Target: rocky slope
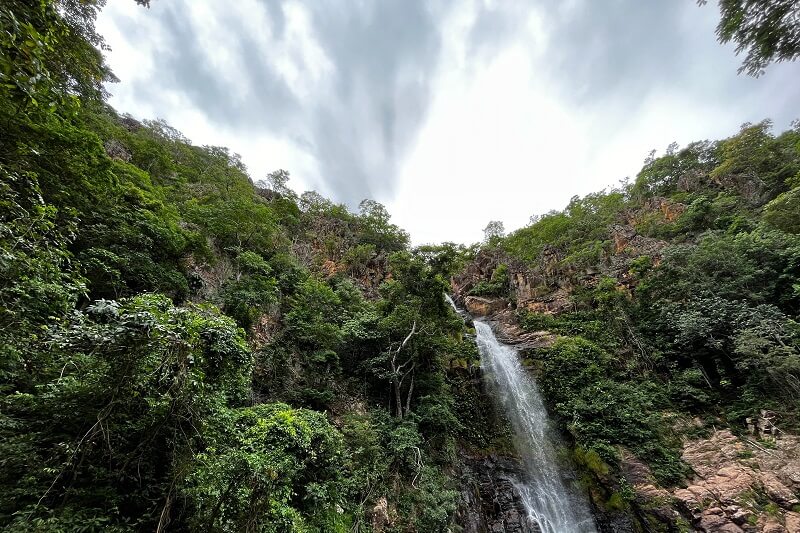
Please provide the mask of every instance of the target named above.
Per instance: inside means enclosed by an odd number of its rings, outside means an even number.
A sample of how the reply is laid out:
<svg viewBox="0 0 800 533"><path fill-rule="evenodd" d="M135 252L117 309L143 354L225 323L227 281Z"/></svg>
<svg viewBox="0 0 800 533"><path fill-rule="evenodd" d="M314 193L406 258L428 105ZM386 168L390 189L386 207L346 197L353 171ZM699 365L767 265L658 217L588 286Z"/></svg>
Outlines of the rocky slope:
<svg viewBox="0 0 800 533"><path fill-rule="evenodd" d="M749 428L737 428L748 436L735 436L730 429L716 429L708 436L684 441L682 457L693 473L681 486L664 488L656 482L647 465L621 448L621 477L634 491L633 506L628 510L631 520L621 519L618 513L605 513L595 508L602 531L618 532L659 530L716 533L800 533L800 438L780 431L772 423L769 412L763 418L754 421ZM527 531L518 516L519 510L513 487L508 487L504 473L513 472L508 459L489 457L466 462L467 479L471 480L462 491L468 509L461 514L467 531ZM515 310L508 299L464 295L463 287L470 285L462 279L461 284L454 282L457 297L474 316L490 320L502 341L532 351L552 345L557 336L546 331L526 332L517 323ZM527 290L525 274L519 273L511 279L517 294ZM560 300L552 294L530 298L535 303L554 302Z"/></svg>

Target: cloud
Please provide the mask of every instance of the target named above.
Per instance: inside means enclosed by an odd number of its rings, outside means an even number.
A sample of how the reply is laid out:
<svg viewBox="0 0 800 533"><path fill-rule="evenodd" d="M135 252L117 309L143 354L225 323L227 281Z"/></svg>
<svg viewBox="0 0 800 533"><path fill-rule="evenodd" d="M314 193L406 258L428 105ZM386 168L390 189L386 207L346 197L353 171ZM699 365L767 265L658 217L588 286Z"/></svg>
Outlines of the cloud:
<svg viewBox="0 0 800 533"><path fill-rule="evenodd" d="M477 241L488 220L503 220L509 230L525 225L530 215L564 207L572 195L590 193L634 176L651 148L663 150L673 140L682 144L706 138L715 139L734 134L741 123L773 117L777 128L785 128L800 112L796 103L800 85L800 65L773 65L766 77L757 80L737 75L738 60L730 48L718 45L714 35L717 14L712 5L701 9L693 3L659 3L618 0L612 2L542 0L532 5L511 1L463 8L462 21L447 24L458 28L445 42L442 64L447 66L435 84L437 95L416 143L404 163L397 195L389 205L401 225L410 229L414 242Z"/></svg>
<svg viewBox="0 0 800 533"><path fill-rule="evenodd" d="M365 197L391 196L397 177L397 166L424 117L431 97L430 79L436 69L439 52L438 14L432 4L423 0L405 2L355 3L309 2L250 1L217 3L176 0L155 2L146 17L111 14L125 34L141 36L141 24L147 24L149 34L158 36L158 44L150 49L154 77L136 77L127 81L135 94L155 108L171 94L203 114L213 126L236 131L240 136L265 134L290 140L298 150L308 152L315 160L320 175L305 176L307 183L353 206Z"/></svg>
<svg viewBox="0 0 800 533"><path fill-rule="evenodd" d="M108 60L123 82L112 88L114 106L144 117L162 116L198 143L227 145L241 153L255 179L278 167L289 169L295 189L313 188L353 207L364 197L384 201L415 242L450 240L476 242L488 219L504 220L508 229L522 226L532 214L563 207L573 194L587 194L635 174L650 149L733 134L741 123L771 117L779 130L799 115L800 63L772 65L761 79L738 76L733 46L720 46L713 35L718 16L715 5L699 7L693 2L643 2L639 0L465 0L456 3L424 0L355 2L255 0L224 2L192 0L155 0L148 11L128 2L111 2L100 18L100 28L114 48Z"/></svg>

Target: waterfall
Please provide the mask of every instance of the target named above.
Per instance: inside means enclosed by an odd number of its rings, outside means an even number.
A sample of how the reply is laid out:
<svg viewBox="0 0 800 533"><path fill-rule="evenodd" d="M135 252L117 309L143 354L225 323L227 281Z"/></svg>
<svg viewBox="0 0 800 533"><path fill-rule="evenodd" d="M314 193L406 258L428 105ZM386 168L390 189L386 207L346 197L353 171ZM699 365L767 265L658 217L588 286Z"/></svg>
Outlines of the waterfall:
<svg viewBox="0 0 800 533"><path fill-rule="evenodd" d="M542 533L589 533L595 531L594 522L585 499L576 491L570 490L561 473L557 462L554 440L546 410L536 384L523 367L515 349L499 342L488 324L475 320L477 342L481 357L481 367L484 374L513 427L518 451L524 463L527 479L519 480L517 486L530 520L537 524Z"/></svg>
<svg viewBox="0 0 800 533"><path fill-rule="evenodd" d="M517 449L524 463L526 478L517 481L516 485L531 523L535 524L542 533L592 533L596 531L595 524L584 496L570 488L563 478L556 458L555 443L546 410L536 384L523 367L516 350L499 342L488 324L475 320L475 326L483 373L513 427ZM444 297L457 313L462 314L449 295Z"/></svg>

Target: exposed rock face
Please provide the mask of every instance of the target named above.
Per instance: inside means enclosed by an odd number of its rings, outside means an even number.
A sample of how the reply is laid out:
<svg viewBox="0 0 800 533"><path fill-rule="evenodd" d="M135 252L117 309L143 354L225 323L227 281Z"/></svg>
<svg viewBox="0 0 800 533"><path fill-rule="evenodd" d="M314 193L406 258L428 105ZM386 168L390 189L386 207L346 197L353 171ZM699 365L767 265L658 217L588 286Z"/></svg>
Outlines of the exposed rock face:
<svg viewBox="0 0 800 533"><path fill-rule="evenodd" d="M115 139L109 139L104 146L107 155L113 159L129 162L131 160L132 156L128 149L119 141Z"/></svg>
<svg viewBox="0 0 800 533"><path fill-rule="evenodd" d="M543 331L527 332L520 327L514 310L509 309L505 309L493 315L492 320L493 329L498 339L503 343L515 346L518 349L523 350L545 348L552 346L555 343L557 336L547 331Z"/></svg>
<svg viewBox="0 0 800 533"><path fill-rule="evenodd" d="M677 202L669 198L656 196L648 199L644 203L640 208L627 211L623 216L622 222L626 225L635 226L643 219L654 214L658 214L664 222L673 222L686 211L687 207L685 204Z"/></svg>
<svg viewBox="0 0 800 533"><path fill-rule="evenodd" d="M235 267L226 254L216 253L216 260L212 262L200 261L193 255L187 256L184 261L190 288L190 298L194 301L205 301L213 299L219 292L223 284L235 276ZM213 250L213 243L209 242L209 247Z"/></svg>
<svg viewBox="0 0 800 533"><path fill-rule="evenodd" d="M769 412L764 412L759 419L752 422L754 435L772 440L770 447L753 439L736 437L728 430L717 431L709 437L685 442L682 458L695 472L687 487L668 489L659 486L646 464L623 449L621 464L622 475L635 492L633 506L628 513L594 510L601 531L619 533L638 531L687 531L687 527L706 533L800 533L800 438L777 431ZM518 496L510 480L514 478L513 461L491 457L466 461L467 479L472 481L462 486L463 505L460 522L467 532L526 531L519 522ZM500 339L521 349L546 347L556 338L547 332L525 332L518 326L514 309L506 308L491 315L490 319ZM486 509L486 501L497 502L494 512Z"/></svg>
<svg viewBox="0 0 800 533"><path fill-rule="evenodd" d="M751 441L738 438L728 430L720 430L708 438L685 443L682 458L696 473L687 487L675 489L670 492L656 486L645 467L634 458L627 456L623 462L623 472L636 492L637 500L651 509L658 518L670 519L670 501L689 519L696 530L708 533L736 533L749 532L800 533L800 514L796 511L800 500L800 437L786 436L776 441L774 449L766 448Z"/></svg>
<svg viewBox="0 0 800 533"><path fill-rule="evenodd" d="M482 457L464 457L460 474L462 483L462 502L457 514L457 521L463 528L464 533L539 533L538 527L529 521L520 496L513 483L522 476L522 466L514 459L493 455Z"/></svg>
<svg viewBox="0 0 800 533"><path fill-rule="evenodd" d="M391 525L389 514L388 503L386 497L380 497L369 514L371 515L371 521L372 531L379 533L384 531L386 527Z"/></svg>
<svg viewBox="0 0 800 533"><path fill-rule="evenodd" d="M769 200L769 189L766 183L760 178L753 174L727 174L719 177L711 181L723 189L733 189L753 206L762 205Z"/></svg>
<svg viewBox="0 0 800 533"><path fill-rule="evenodd" d="M474 317L483 317L491 315L499 311L504 309L508 306L508 302L504 299L473 296L466 296L464 299L464 304L468 312Z"/></svg>
<svg viewBox="0 0 800 533"><path fill-rule="evenodd" d="M621 453L621 459L620 466L623 477L635 491L635 503L640 510L644 520L648 522L657 529L670 526L680 519L680 513L671 506L673 498L671 493L663 488L659 487L649 467L629 452L623 449ZM658 528L654 522L658 524Z"/></svg>
<svg viewBox="0 0 800 533"><path fill-rule="evenodd" d="M668 244L666 241L644 236L638 233L632 224L615 224L609 227L613 245L613 252L601 269L602 274L615 278L623 286L630 288L635 282L630 273L631 261L644 256L649 257L653 265L657 265L660 261L664 250Z"/></svg>
<svg viewBox="0 0 800 533"><path fill-rule="evenodd" d="M136 132L144 127L141 122L135 119L131 116L126 113L118 118L120 124L127 130L131 132Z"/></svg>
<svg viewBox="0 0 800 533"><path fill-rule="evenodd" d="M385 281L391 278L388 268L388 257L381 253L373 256L363 264L354 266L328 259L319 267L321 272L327 279L343 273L349 276L353 281L359 285L367 298L374 298L378 297L378 288Z"/></svg>
<svg viewBox="0 0 800 533"><path fill-rule="evenodd" d="M485 280L489 280L493 271L501 263L503 258L499 253L487 251L480 251L474 261L467 265L464 271L454 277L451 281L452 290L454 297L454 301L461 306L465 306L465 298L478 282Z"/></svg>
<svg viewBox="0 0 800 533"><path fill-rule="evenodd" d="M498 265L504 264L508 267L510 280L508 289L512 300L516 301L516 307L544 313L557 313L565 311L569 306L569 297L572 287L573 272L563 270L560 266L560 262L563 258L558 250L546 247L535 269L504 255L498 251L483 251L479 253L474 262L470 263L463 272L453 278L451 282L454 299L457 303L469 309L468 298L477 298L468 295L470 290L481 281L488 281ZM475 316L486 316L506 308L498 303L488 310L480 301L472 301L475 311L469 310Z"/></svg>
<svg viewBox="0 0 800 533"><path fill-rule="evenodd" d="M660 257L662 251L667 244L665 241L643 236L639 234L633 226L620 224L615 224L610 228L614 249L614 255L624 255L630 257L638 257L644 255L652 257Z"/></svg>

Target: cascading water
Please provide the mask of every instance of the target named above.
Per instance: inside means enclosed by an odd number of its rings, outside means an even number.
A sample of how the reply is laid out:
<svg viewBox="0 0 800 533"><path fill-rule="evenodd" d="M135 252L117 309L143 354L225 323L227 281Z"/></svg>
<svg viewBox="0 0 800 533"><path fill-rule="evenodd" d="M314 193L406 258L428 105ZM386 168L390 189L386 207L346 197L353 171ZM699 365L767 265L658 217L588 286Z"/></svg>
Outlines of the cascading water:
<svg viewBox="0 0 800 533"><path fill-rule="evenodd" d="M591 533L596 531L593 519L584 498L569 489L562 476L556 460L554 442L546 410L536 385L522 366L516 350L499 342L488 324L475 320L477 342L481 357L481 367L513 427L518 451L523 459L527 478L518 481L517 487L531 522L536 524L543 533ZM458 311L451 298L447 296L448 302Z"/></svg>

